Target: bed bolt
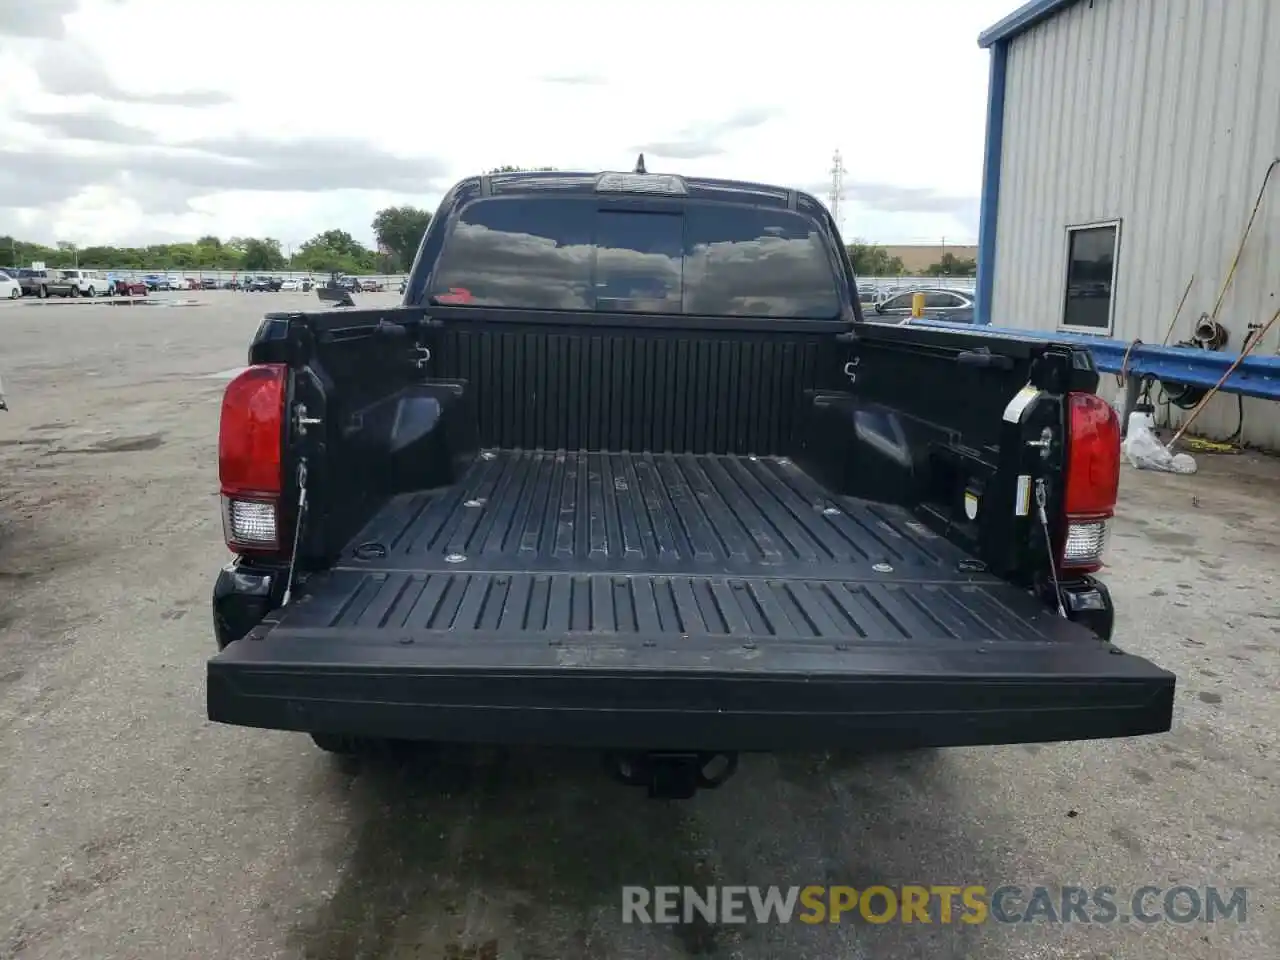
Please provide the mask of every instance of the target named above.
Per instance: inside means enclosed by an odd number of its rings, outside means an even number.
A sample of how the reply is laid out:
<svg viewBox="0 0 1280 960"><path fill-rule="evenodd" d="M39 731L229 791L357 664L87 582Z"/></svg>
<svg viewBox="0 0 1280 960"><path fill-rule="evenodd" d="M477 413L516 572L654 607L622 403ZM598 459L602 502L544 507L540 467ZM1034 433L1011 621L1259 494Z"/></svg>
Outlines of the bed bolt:
<svg viewBox="0 0 1280 960"><path fill-rule="evenodd" d="M411 636L403 636L399 638L399 643L403 645L408 645L413 644L414 640Z"/></svg>
<svg viewBox="0 0 1280 960"><path fill-rule="evenodd" d="M650 639L643 641L643 646L647 648L652 648L656 647L656 641Z"/></svg>
<svg viewBox="0 0 1280 960"><path fill-rule="evenodd" d="M889 564L884 562L880 562L873 565L873 570L878 573L892 573L894 568Z"/></svg>
<svg viewBox="0 0 1280 960"><path fill-rule="evenodd" d="M748 640L742 644L743 648L747 650L754 650L757 648L757 644L753 641Z"/></svg>
<svg viewBox="0 0 1280 960"><path fill-rule="evenodd" d="M835 650L843 652L847 652L850 648L848 643L843 642L835 644Z"/></svg>
<svg viewBox="0 0 1280 960"><path fill-rule="evenodd" d="M485 498L476 498L465 501L464 506L468 508L476 508L484 506L486 502Z"/></svg>
<svg viewBox="0 0 1280 960"><path fill-rule="evenodd" d="M841 514L841 511L837 508L833 506L829 506L822 510L822 513L827 516L837 516Z"/></svg>
<svg viewBox="0 0 1280 960"><path fill-rule="evenodd" d="M460 563L466 560L465 555L458 553L448 553L445 558L446 562L453 564Z"/></svg>

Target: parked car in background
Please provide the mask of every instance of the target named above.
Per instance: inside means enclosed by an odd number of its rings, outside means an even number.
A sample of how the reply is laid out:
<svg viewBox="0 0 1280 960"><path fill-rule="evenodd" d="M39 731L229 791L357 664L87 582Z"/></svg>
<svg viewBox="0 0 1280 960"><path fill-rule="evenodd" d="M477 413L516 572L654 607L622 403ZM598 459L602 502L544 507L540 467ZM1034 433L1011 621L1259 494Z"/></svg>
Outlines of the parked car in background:
<svg viewBox="0 0 1280 960"><path fill-rule="evenodd" d="M200 281L200 289L205 290L214 290L219 289L219 282L216 278L206 277Z"/></svg>
<svg viewBox="0 0 1280 960"><path fill-rule="evenodd" d="M875 305L874 310L877 315L886 319L904 322L911 320L913 298L916 293L923 293L925 301L923 309L924 315L929 318L957 322L973 322L973 297L953 290L921 287L900 292Z"/></svg>
<svg viewBox="0 0 1280 960"><path fill-rule="evenodd" d="M362 292L381 292L385 289L384 282L371 278L365 278L358 281L359 285L358 289Z"/></svg>
<svg viewBox="0 0 1280 960"><path fill-rule="evenodd" d="M10 275L8 272L0 271L0 297L8 299L18 299L22 297L22 287L19 281Z"/></svg>
<svg viewBox="0 0 1280 960"><path fill-rule="evenodd" d="M399 292L402 296L405 292L407 287L407 278L402 278L399 285Z"/></svg>
<svg viewBox="0 0 1280 960"><path fill-rule="evenodd" d="M143 279L135 278L115 277L111 283L111 294L117 296L146 296L151 290Z"/></svg>
<svg viewBox="0 0 1280 960"><path fill-rule="evenodd" d="M290 278L283 281L280 289L283 291L296 292L309 292L315 284L311 278Z"/></svg>
<svg viewBox="0 0 1280 960"><path fill-rule="evenodd" d="M250 292L280 292L283 282L281 278L264 277L260 276L247 279L245 289Z"/></svg>
<svg viewBox="0 0 1280 960"><path fill-rule="evenodd" d="M23 295L32 295L43 298L48 296L48 285L52 278L52 271L45 269L38 269L24 268L19 270L17 278L23 291Z"/></svg>
<svg viewBox="0 0 1280 960"><path fill-rule="evenodd" d="M106 278L94 270L82 270L77 268L57 271L55 276L48 281L47 294L65 297L96 296L107 288Z"/></svg>

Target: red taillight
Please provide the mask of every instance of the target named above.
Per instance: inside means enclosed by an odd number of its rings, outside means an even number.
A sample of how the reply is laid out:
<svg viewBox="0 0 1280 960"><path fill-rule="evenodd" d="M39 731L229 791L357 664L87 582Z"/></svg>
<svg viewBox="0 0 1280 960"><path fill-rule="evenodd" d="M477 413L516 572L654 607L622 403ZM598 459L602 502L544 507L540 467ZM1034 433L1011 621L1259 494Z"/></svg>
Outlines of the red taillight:
<svg viewBox="0 0 1280 960"><path fill-rule="evenodd" d="M1065 530L1061 553L1062 568L1082 572L1099 570L1117 500L1121 457L1119 420L1112 406L1093 393L1069 393L1068 400L1067 463L1064 498Z"/></svg>
<svg viewBox="0 0 1280 960"><path fill-rule="evenodd" d="M224 535L228 546L235 551L271 551L279 548L279 502L283 486L282 465L283 427L287 368L280 363L250 366L231 381L224 392L219 431L219 476L222 498Z"/></svg>

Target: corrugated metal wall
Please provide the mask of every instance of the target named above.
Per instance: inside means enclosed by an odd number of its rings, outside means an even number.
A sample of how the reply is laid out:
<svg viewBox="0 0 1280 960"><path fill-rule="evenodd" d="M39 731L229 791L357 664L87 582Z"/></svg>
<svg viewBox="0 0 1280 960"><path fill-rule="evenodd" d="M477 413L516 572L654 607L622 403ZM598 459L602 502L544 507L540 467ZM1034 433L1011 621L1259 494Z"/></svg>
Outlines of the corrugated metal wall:
<svg viewBox="0 0 1280 960"><path fill-rule="evenodd" d="M1193 320L1213 308L1270 160L1280 155L1280 0L1094 0L1078 3L1010 42L992 313L992 324L1056 330L1062 316L1069 225L1121 219L1115 290L1115 337L1161 343L1191 274L1196 278L1171 342L1188 337ZM1227 350L1239 350L1250 322L1265 322L1280 305L1280 173L1276 171L1219 318L1232 334ZM1245 440L1280 449L1280 404L1246 399ZM1237 399L1219 396L1197 420L1195 431L1223 437L1237 428ZM1280 323L1256 350L1266 354L1280 353ZM1104 390L1114 392L1114 380L1108 377Z"/></svg>

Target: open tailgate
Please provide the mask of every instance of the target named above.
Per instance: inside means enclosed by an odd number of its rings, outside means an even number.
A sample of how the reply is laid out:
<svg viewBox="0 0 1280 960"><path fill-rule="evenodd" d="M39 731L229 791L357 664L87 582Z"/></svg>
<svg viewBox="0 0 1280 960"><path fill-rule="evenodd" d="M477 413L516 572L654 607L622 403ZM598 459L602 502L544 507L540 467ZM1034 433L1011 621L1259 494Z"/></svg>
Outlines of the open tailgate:
<svg viewBox="0 0 1280 960"><path fill-rule="evenodd" d="M1089 636L1070 636L1084 628L1050 619L1014 638L990 632L969 640L884 633L798 636L794 630L709 633L691 608L686 632L649 628L510 631L480 622L482 598L495 590L495 575L368 575L333 573L312 602L298 606L278 624L268 622L209 661L208 704L210 719L243 725L397 738L653 749L776 750L838 746L921 746L1053 741L1139 735L1167 731L1171 725L1174 675ZM670 592L694 604L698 595L768 594L769 583L684 579L662 585L614 578L508 574L497 607L510 611L516 595L554 597ZM400 596L418 597L449 594L459 617L451 629L379 627L379 616ZM845 597L844 610L900 608L909 602L884 589L852 584L807 583L790 589ZM999 602L987 590L948 591L948 605L993 609Z"/></svg>

